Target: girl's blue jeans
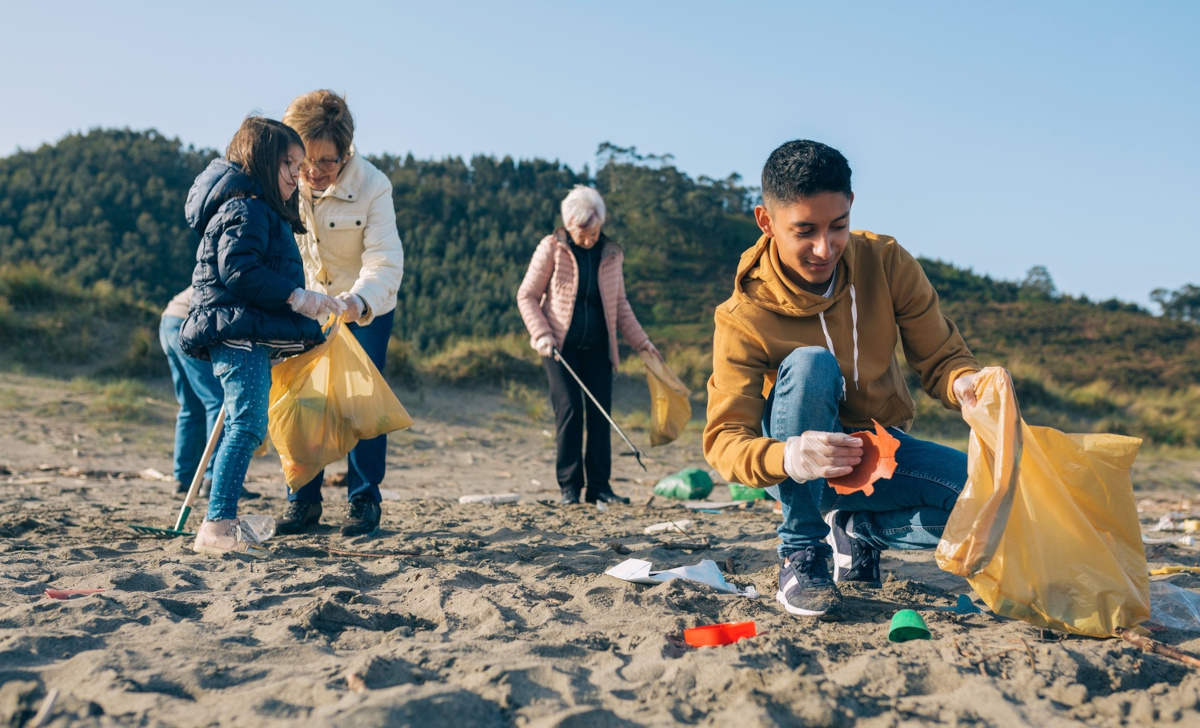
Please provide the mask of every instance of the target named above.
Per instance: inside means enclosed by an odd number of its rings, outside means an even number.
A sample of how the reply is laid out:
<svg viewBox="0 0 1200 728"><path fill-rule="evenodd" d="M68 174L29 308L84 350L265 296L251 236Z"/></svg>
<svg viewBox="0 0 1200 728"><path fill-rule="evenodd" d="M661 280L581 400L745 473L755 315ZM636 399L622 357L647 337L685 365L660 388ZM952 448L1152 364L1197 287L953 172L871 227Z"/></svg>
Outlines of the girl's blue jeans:
<svg viewBox="0 0 1200 728"><path fill-rule="evenodd" d="M777 528L781 541L779 552L782 558L812 545L828 556L832 551L824 540L830 530L821 515L835 509L853 516L849 526L853 536L878 549L934 549L967 477L967 456L958 450L914 438L894 427L888 431L900 440L895 473L891 478L877 481L870 497L860 492L840 496L822 478L802 483L789 479L766 490L783 504L783 523ZM835 357L822 347L804 347L794 350L780 366L777 381L768 398L762 423L763 435L783 441L811 430L852 433L863 429L842 427L837 411L843 396L843 378Z"/></svg>
<svg viewBox="0 0 1200 728"><path fill-rule="evenodd" d="M254 343L249 351L224 345L216 345L209 349L214 373L223 385L226 414L224 435L216 455L207 516L208 520L231 519L237 517L237 504L252 456L264 440L267 430L271 369L269 348Z"/></svg>

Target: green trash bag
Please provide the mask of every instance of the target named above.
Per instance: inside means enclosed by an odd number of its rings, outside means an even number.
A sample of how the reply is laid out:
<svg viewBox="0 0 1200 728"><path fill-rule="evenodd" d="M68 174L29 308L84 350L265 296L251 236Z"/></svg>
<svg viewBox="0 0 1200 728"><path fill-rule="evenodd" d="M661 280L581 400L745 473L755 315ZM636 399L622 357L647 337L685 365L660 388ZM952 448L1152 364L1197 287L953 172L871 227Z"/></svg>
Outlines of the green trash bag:
<svg viewBox="0 0 1200 728"><path fill-rule="evenodd" d="M682 500L703 500L710 494L713 488L713 481L706 471L698 468L686 468L678 472L663 478L654 488L655 495Z"/></svg>
<svg viewBox="0 0 1200 728"><path fill-rule="evenodd" d="M732 482L727 484L732 501L751 501L769 498L765 489L755 488L738 483Z"/></svg>

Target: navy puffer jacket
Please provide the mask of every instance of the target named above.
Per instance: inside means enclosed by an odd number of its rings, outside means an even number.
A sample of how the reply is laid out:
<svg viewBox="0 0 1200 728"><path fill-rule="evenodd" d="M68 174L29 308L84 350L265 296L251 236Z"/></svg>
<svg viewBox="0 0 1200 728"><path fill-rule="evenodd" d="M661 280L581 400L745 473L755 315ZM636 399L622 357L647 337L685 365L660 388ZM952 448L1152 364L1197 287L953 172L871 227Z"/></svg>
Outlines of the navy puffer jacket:
<svg viewBox="0 0 1200 728"><path fill-rule="evenodd" d="M262 199L262 188L236 164L218 157L195 180L185 204L187 224L201 236L192 282L194 289L189 315L181 327L180 347L191 357L209 359L208 348L227 340L301 342L310 348L325 340L317 321L293 312L286 303L291 293L305 282L302 262L291 226Z"/></svg>

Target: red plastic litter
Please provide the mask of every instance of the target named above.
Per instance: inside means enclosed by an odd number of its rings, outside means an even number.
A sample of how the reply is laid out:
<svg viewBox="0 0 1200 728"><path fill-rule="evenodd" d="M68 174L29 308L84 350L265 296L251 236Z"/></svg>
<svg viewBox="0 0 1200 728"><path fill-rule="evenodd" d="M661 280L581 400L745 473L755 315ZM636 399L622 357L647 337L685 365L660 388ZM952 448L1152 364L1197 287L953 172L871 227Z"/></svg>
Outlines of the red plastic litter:
<svg viewBox="0 0 1200 728"><path fill-rule="evenodd" d="M84 589L69 589L65 590L53 589L48 588L44 592L45 596L50 598L64 600L75 595L86 595L103 592L104 588Z"/></svg>
<svg viewBox="0 0 1200 728"><path fill-rule="evenodd" d="M684 638L687 643L695 647L728 645L742 639L757 636L756 626L753 621L737 623L727 623L702 626L683 630Z"/></svg>

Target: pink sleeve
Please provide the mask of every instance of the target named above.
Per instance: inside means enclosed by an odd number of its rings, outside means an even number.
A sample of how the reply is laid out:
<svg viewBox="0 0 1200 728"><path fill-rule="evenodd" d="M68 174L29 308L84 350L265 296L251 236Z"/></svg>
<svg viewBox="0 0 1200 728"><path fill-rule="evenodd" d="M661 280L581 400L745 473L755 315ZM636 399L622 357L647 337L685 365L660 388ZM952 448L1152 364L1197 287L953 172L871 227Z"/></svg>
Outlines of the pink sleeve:
<svg viewBox="0 0 1200 728"><path fill-rule="evenodd" d="M551 327L542 308L541 302L547 291L553 272L553 248L551 244L552 238L548 236L540 242L534 253L527 271L517 293L518 308L525 325L533 340L546 336L552 335Z"/></svg>

